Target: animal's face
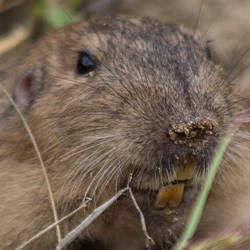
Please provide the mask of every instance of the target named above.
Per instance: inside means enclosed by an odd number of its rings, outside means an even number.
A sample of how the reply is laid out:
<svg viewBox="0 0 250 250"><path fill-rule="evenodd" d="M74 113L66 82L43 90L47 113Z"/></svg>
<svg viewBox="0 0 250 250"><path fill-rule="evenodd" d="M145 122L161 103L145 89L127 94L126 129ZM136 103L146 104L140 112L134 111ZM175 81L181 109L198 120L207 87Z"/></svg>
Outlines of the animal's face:
<svg viewBox="0 0 250 250"><path fill-rule="evenodd" d="M34 97L27 110L29 119L39 118L39 123L35 125L34 132L41 142L41 145L45 151L44 155L53 163L55 153L59 162L69 165L67 181L72 183L72 189L84 186L88 188L81 192L85 195L92 195L110 184L126 183L129 173L133 174L132 186L138 189L157 190L168 183L185 182L203 173L208 167L216 147L227 130L233 112L232 105L229 101L230 87L221 77L221 70L212 63L205 42L198 35L181 28L155 23L145 20L141 22L136 20L132 21L114 22L105 22L86 27L80 24L74 26L74 33L70 27L58 33L60 38L52 42L45 40L39 46L48 53L39 55L43 65L39 82L40 87L34 87L35 91ZM34 72L38 71L34 65Z"/></svg>

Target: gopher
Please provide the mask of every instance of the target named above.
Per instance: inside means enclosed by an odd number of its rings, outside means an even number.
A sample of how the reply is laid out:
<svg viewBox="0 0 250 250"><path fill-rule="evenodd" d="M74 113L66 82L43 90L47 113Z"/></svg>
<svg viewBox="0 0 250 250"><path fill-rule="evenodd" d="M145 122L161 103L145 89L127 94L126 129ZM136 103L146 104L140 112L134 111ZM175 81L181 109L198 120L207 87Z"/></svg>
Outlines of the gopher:
<svg viewBox="0 0 250 250"><path fill-rule="evenodd" d="M198 32L148 19L122 18L98 19L90 23L83 21L61 29L43 38L32 46L26 54L12 65L1 70L1 84L9 89L15 102L23 114L39 147L49 178L59 219L79 206L87 197L92 199L85 210L80 211L73 217L63 222L60 226L63 236L75 227L96 207L102 204L128 183L128 178L132 176L130 185L144 216L148 232L155 242L153 249L170 249L180 237L216 150L227 134L234 134L220 165L195 237L200 237L212 231L218 231L250 223L249 142L246 106L237 94L237 85L228 81L228 77L221 67L213 63L207 44ZM1 206L0 249L13 249L49 225L54 222L47 186L33 145L15 109L5 96L1 94L0 159ZM125 194L85 230L77 240L70 245L68 249L82 249L137 250L146 249L145 237L142 231L139 215L129 195ZM52 230L33 242L27 249L54 249L57 243L56 232ZM163 200L160 192L169 192L169 197Z"/></svg>

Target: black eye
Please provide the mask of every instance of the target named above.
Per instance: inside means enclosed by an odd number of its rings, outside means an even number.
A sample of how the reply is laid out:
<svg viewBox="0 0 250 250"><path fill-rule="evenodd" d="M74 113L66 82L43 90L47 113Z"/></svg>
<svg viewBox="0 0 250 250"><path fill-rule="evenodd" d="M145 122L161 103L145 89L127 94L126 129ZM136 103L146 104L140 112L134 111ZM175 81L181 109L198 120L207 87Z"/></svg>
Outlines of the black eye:
<svg viewBox="0 0 250 250"><path fill-rule="evenodd" d="M95 62L88 53L84 52L80 52L79 55L79 57L77 63L77 69L76 69L78 74L86 74L92 71L96 68L96 64Z"/></svg>

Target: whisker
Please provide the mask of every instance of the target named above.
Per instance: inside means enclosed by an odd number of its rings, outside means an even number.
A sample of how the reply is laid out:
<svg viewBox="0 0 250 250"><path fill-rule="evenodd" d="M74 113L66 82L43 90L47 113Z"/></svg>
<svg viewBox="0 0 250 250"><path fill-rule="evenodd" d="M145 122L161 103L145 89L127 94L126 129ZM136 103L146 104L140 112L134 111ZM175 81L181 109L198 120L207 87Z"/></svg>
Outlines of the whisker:
<svg viewBox="0 0 250 250"><path fill-rule="evenodd" d="M98 174L100 174L106 166L107 160L106 160L103 165L100 169L92 179L88 187L85 192L83 200L85 200L87 196L90 189L94 183L98 176ZM110 152L113 152L117 149L113 148L107 152L103 158L100 159L104 159ZM93 165L95 163L92 163L92 167Z"/></svg>
<svg viewBox="0 0 250 250"><path fill-rule="evenodd" d="M78 154L81 154L90 149L92 149L103 144L112 142L116 135L109 136L105 137L86 137L85 139L86 143L83 143L77 146L76 146L72 149L62 156L61 161L66 160ZM109 139L112 138L111 140L106 140ZM83 148L87 146L89 147L85 148ZM80 151L79 148L82 148Z"/></svg>
<svg viewBox="0 0 250 250"><path fill-rule="evenodd" d="M115 161L113 161L113 163L106 169L105 170L103 174L99 177L99 179L96 184L94 189L93 190L92 194L94 198L95 201L99 201L98 200L102 194L102 190L105 190L105 188L110 182L113 176L118 170L117 165L116 166ZM99 189L98 192L99 193L97 197L96 196L97 192L97 188ZM104 182L102 183L100 182L104 180ZM106 178L106 182L105 180L104 178Z"/></svg>
<svg viewBox="0 0 250 250"><path fill-rule="evenodd" d="M99 174L96 175L95 178L97 180L94 188L93 189L92 194L94 198L96 193L97 188L100 188L101 191L100 185L101 186L100 184L99 186L100 182L105 178L103 177L107 177L106 174L112 171L111 169L115 168L116 164L116 161L110 157L109 161L105 162L103 165L105 166L105 170L104 171L100 171Z"/></svg>

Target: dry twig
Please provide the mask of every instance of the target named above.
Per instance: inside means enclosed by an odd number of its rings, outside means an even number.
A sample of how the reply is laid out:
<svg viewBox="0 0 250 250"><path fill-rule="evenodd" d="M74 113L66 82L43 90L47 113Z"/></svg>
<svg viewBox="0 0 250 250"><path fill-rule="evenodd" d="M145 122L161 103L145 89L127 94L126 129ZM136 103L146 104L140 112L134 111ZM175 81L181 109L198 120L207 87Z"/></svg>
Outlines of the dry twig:
<svg viewBox="0 0 250 250"><path fill-rule="evenodd" d="M11 0L13 1L8 1L8 3L1 4L3 5L1 6L0 7L0 13L3 12L4 12L12 8L14 8L26 2L28 0L14 0L16 1Z"/></svg>
<svg viewBox="0 0 250 250"><path fill-rule="evenodd" d="M140 214L140 218L141 222L142 230L147 240L146 242L146 246L148 249L151 245L155 245L155 244L154 240L150 237L147 231L144 215L143 214L134 196L131 188L129 188L129 193L131 198L133 202L135 207L139 213Z"/></svg>
<svg viewBox="0 0 250 250"><path fill-rule="evenodd" d="M89 216L82 221L82 223L75 228L69 233L67 234L65 238L64 237L58 245L57 244L56 250L60 250L67 246L68 245L75 239L78 237L81 232L85 229L98 217L108 208L125 192L129 189L128 185L127 187L119 191L110 199L100 206L95 209L94 210Z"/></svg>

